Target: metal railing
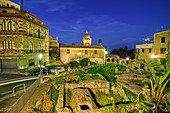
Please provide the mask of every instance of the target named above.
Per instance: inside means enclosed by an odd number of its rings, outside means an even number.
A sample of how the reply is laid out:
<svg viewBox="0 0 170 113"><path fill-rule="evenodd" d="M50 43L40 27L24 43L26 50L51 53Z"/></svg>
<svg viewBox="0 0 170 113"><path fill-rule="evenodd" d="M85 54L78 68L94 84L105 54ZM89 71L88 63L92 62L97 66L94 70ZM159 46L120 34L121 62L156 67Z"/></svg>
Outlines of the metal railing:
<svg viewBox="0 0 170 113"><path fill-rule="evenodd" d="M25 90L26 87L24 83L23 84L19 84L19 85L13 87L13 96L15 96L15 88L19 87L23 85L24 87L24 92L26 92L26 88Z"/></svg>

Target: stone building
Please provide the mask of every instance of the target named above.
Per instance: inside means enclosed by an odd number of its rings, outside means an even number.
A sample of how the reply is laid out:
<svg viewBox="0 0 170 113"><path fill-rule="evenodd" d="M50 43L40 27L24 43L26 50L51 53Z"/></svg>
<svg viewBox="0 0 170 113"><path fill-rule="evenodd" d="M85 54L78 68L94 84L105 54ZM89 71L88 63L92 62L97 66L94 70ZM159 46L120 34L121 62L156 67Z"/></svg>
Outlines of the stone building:
<svg viewBox="0 0 170 113"><path fill-rule="evenodd" d="M59 46L58 35L55 40L52 36L49 36L49 53L52 54L50 53L55 53L59 54Z"/></svg>
<svg viewBox="0 0 170 113"><path fill-rule="evenodd" d="M143 58L142 54L148 54L160 60L163 60L166 56L170 55L170 30L166 30L166 31L159 32L154 34L154 38L153 43L144 44L136 45L136 54L135 58L137 59L141 59Z"/></svg>
<svg viewBox="0 0 170 113"><path fill-rule="evenodd" d="M67 64L71 61L75 61L74 60L79 62L81 60L84 58L88 58L92 61L100 64L105 63L105 48L102 46L92 46L91 44L91 40L90 36L86 30L85 36L84 34L82 41L82 45L60 45L60 58L61 62L65 63L63 64Z"/></svg>
<svg viewBox="0 0 170 113"><path fill-rule="evenodd" d="M38 53L42 53L43 57L41 61L44 64L48 63L49 59L49 29L48 27L43 25L43 20L40 19L34 15L27 11L23 11L23 5L21 11L20 9L20 5L19 5L7 0L0 0L0 73L4 73L6 72L8 73L22 71L26 69L33 68L39 64Z"/></svg>

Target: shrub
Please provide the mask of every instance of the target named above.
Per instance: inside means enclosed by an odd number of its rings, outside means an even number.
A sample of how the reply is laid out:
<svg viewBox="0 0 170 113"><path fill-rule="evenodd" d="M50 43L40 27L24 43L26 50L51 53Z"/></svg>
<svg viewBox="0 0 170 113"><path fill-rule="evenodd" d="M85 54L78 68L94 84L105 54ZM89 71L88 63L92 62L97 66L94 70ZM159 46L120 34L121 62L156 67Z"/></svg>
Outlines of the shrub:
<svg viewBox="0 0 170 113"><path fill-rule="evenodd" d="M89 76L93 79L102 79L102 78L98 76L100 75L92 75L94 76Z"/></svg>
<svg viewBox="0 0 170 113"><path fill-rule="evenodd" d="M76 61L72 61L67 65L70 65L71 68L74 68L79 66L79 63Z"/></svg>
<svg viewBox="0 0 170 113"><path fill-rule="evenodd" d="M88 66L88 63L92 62L87 58L83 58L80 62L80 65L83 66Z"/></svg>

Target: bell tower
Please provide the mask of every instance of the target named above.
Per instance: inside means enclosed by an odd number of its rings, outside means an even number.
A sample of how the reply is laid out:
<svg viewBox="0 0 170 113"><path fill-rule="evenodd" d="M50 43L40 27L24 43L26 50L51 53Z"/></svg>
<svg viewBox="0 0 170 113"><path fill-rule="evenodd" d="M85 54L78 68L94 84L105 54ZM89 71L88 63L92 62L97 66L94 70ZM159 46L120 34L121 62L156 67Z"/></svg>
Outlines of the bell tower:
<svg viewBox="0 0 170 113"><path fill-rule="evenodd" d="M89 46L91 46L91 40L90 35L89 35L87 30L86 29L85 35L83 37L82 41L82 45Z"/></svg>

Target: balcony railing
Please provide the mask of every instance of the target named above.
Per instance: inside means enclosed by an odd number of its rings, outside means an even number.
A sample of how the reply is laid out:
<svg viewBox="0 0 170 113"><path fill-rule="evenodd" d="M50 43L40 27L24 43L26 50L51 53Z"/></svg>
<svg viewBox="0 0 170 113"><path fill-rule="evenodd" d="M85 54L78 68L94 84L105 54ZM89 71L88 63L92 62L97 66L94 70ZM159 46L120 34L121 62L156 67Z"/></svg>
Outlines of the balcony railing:
<svg viewBox="0 0 170 113"><path fill-rule="evenodd" d="M0 31L0 35L22 35L32 37L34 38L45 39L45 37L41 35L40 38L38 37L39 36L34 33L32 34L24 34L23 32L19 31L13 31L3 30L5 31ZM34 34L34 35L33 36L33 34Z"/></svg>
<svg viewBox="0 0 170 113"><path fill-rule="evenodd" d="M23 50L9 49L2 49L4 50L0 50L0 55L21 55L35 53L44 53L47 52L43 49L39 50Z"/></svg>

